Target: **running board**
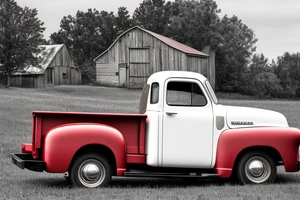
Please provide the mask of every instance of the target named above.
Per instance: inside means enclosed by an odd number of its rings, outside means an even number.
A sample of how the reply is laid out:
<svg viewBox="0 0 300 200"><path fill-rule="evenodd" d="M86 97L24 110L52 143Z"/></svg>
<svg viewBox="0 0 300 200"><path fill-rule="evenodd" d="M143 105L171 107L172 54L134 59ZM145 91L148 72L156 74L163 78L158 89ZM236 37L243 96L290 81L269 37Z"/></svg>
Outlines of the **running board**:
<svg viewBox="0 0 300 200"><path fill-rule="evenodd" d="M208 179L215 178L220 178L222 177L218 174L212 174L204 173L200 174L194 173L167 173L143 172L132 172L128 171L130 172L124 172L124 176L131 177L157 177L174 178L204 178Z"/></svg>

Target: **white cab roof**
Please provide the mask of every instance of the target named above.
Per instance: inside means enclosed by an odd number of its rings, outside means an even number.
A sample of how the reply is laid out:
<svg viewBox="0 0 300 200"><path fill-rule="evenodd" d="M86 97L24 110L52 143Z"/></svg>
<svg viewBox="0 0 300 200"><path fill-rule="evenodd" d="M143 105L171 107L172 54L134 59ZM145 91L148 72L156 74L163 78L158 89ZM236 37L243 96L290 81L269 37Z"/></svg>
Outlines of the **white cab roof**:
<svg viewBox="0 0 300 200"><path fill-rule="evenodd" d="M160 72L159 72L152 74L149 78L147 82L149 84L154 82L163 83L168 79L171 78L189 78L196 79L203 83L204 82L208 79L201 74L195 72L183 71L162 71Z"/></svg>

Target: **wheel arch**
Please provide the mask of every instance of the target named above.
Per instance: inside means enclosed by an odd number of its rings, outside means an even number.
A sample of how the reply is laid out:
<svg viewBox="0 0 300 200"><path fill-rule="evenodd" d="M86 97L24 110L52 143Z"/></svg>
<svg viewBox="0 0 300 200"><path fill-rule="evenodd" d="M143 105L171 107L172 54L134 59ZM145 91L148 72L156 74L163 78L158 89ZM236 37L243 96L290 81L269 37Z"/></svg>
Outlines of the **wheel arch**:
<svg viewBox="0 0 300 200"><path fill-rule="evenodd" d="M77 155L82 152L86 152L90 150L94 152L98 150L103 152L103 156L107 152L113 164L114 162L116 166L117 175L121 176L126 169L126 143L122 133L115 128L104 124L82 123L78 123L74 124L65 124L65 125L56 127L49 131L45 136L43 148L43 158L46 164L46 171L54 173L63 173L69 170L71 161L73 161L75 155Z"/></svg>
<svg viewBox="0 0 300 200"><path fill-rule="evenodd" d="M282 160L283 162L283 160L279 152L279 151L272 147L268 146L251 146L246 148L241 151L240 151L235 160L233 168L233 172L235 172L237 168L237 166L239 162L244 155L249 152L263 152L267 154L273 159L278 166Z"/></svg>
<svg viewBox="0 0 300 200"><path fill-rule="evenodd" d="M83 146L79 149L77 151L74 155L71 161L68 169L69 172L71 168L76 159L82 155L90 153L95 153L99 155L104 156L110 163L113 169L113 176L117 175L117 171L116 160L115 156L111 149L104 145L100 144L88 144L84 146Z"/></svg>

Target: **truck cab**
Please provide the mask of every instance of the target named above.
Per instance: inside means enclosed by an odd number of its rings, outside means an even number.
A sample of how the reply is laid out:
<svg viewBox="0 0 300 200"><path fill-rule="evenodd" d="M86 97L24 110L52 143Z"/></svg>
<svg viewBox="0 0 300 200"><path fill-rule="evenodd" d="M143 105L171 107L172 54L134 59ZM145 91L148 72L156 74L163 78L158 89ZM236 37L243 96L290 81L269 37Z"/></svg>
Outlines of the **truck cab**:
<svg viewBox="0 0 300 200"><path fill-rule="evenodd" d="M263 109L228 106L224 106L219 103L209 82L203 75L193 72L165 71L156 73L150 76L142 92L140 104L140 114L79 113L65 112L33 112L33 119L32 144L22 144L22 154L12 154L12 162L22 169L26 168L35 171L46 171L50 173L65 173L66 177L76 186L82 186L91 188L108 185L112 176L157 177L229 178L234 176L242 184L253 184L272 183L275 179L278 165L284 165L286 172L296 172L300 169L299 155L300 133L299 129L289 127L286 118L280 113Z"/></svg>
<svg viewBox="0 0 300 200"><path fill-rule="evenodd" d="M146 149L147 155L147 164L151 166L162 167L211 168L213 165L213 147L215 130L214 121L214 106L218 104L217 100L209 83L202 75L188 72L167 72L162 73L158 73L150 77L148 81L150 91L146 108L147 122L147 145Z"/></svg>

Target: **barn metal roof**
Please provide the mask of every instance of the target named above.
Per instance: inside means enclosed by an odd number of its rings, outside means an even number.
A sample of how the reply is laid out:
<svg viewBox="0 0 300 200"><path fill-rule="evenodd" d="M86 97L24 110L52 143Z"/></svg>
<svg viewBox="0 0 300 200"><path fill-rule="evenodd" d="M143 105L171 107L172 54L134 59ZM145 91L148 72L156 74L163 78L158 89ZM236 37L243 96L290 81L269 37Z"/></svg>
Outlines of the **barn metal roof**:
<svg viewBox="0 0 300 200"><path fill-rule="evenodd" d="M210 56L200 51L186 45L176 41L172 39L156 33L150 31L142 28L138 26L135 26L122 33L113 43L109 48L94 59L94 62L100 57L104 54L110 49L111 49L114 44L124 35L132 30L137 28L151 35L169 46L173 47L173 48L190 55L201 57L206 57Z"/></svg>
<svg viewBox="0 0 300 200"><path fill-rule="evenodd" d="M166 44L178 50L188 54L196 55L204 57L208 57L208 55L204 53L186 45L176 41L172 39L156 33L149 31L145 29L139 28L142 30L143 30L153 36L160 40Z"/></svg>
<svg viewBox="0 0 300 200"><path fill-rule="evenodd" d="M41 60L38 66L32 66L32 65L25 67L23 71L14 74L43 74L56 55L64 45L65 44L60 44L56 45L40 45L37 47L41 49L40 53L35 56L41 58Z"/></svg>

